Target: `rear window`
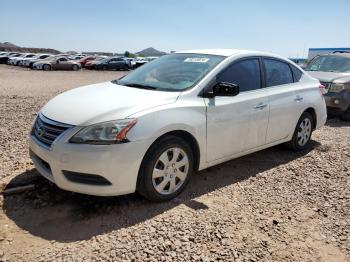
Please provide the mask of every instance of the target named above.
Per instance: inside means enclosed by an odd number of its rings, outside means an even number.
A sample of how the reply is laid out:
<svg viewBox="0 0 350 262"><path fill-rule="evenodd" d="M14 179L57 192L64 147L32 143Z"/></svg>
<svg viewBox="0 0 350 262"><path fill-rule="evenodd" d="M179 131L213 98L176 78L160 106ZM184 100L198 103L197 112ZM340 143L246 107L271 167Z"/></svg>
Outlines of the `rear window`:
<svg viewBox="0 0 350 262"><path fill-rule="evenodd" d="M294 82L296 82L300 81L301 78L303 74L302 71L295 67L296 66L290 65L291 66L294 78Z"/></svg>
<svg viewBox="0 0 350 262"><path fill-rule="evenodd" d="M293 77L292 71L291 70L289 64L286 63L278 60L272 59L264 59L265 74L266 82L266 87L278 86L279 85L289 84L294 82Z"/></svg>

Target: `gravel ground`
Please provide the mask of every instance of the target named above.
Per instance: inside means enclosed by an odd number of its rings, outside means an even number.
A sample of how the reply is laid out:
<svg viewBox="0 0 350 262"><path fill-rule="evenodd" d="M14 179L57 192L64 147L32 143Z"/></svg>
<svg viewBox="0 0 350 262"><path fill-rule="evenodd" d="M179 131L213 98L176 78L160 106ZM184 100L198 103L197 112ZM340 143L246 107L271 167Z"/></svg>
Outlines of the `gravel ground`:
<svg viewBox="0 0 350 262"><path fill-rule="evenodd" d="M105 261L282 261L350 261L350 123L331 118L325 126L313 134L313 140L308 151L295 153L279 146L231 161L194 174L187 188L178 198L166 203L151 203L136 195L108 198L86 196L61 190L38 175L29 158L26 139L36 112L51 97L62 91L82 85L118 78L122 72L35 72L1 65L0 70L0 110L1 114L0 137L0 190L29 183L35 183L35 190L11 196L0 195L0 261L53 261Z"/></svg>

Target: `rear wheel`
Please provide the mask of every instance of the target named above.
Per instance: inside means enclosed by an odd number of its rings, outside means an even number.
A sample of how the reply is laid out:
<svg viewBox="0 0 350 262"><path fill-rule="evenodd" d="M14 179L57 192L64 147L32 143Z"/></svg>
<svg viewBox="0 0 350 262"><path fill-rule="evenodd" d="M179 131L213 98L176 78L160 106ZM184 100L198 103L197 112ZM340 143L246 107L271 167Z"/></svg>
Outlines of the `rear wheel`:
<svg viewBox="0 0 350 262"><path fill-rule="evenodd" d="M287 143L288 146L294 150L298 151L307 148L311 139L312 132L313 130L314 122L313 118L311 114L307 112L304 112L301 116L298 122L294 132L293 137L291 141Z"/></svg>
<svg viewBox="0 0 350 262"><path fill-rule="evenodd" d="M72 67L72 70L75 71L79 70L79 66L74 64Z"/></svg>
<svg viewBox="0 0 350 262"><path fill-rule="evenodd" d="M102 69L103 70L108 70L108 67L107 66L103 66Z"/></svg>
<svg viewBox="0 0 350 262"><path fill-rule="evenodd" d="M143 160L139 174L139 178L137 187L137 191L146 198L153 201L165 201L173 198L180 194L188 182L190 177L193 172L193 153L191 148L183 139L173 136L168 136L157 141L150 149Z"/></svg>
<svg viewBox="0 0 350 262"><path fill-rule="evenodd" d="M47 64L44 64L43 66L43 70L46 71L50 71L51 70L51 66Z"/></svg>

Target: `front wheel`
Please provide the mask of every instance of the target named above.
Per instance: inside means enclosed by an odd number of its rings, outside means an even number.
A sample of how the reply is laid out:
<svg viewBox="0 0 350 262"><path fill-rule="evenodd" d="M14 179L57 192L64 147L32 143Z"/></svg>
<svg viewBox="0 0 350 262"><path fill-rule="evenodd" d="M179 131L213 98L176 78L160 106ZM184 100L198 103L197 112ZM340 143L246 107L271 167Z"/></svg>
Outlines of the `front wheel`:
<svg viewBox="0 0 350 262"><path fill-rule="evenodd" d="M286 144L290 147L290 148L297 151L302 150L307 148L311 139L312 132L313 130L314 122L313 118L311 114L307 112L304 112L301 116L298 122L294 132L292 140Z"/></svg>
<svg viewBox="0 0 350 262"><path fill-rule="evenodd" d="M50 71L51 70L51 66L47 64L43 65L43 70L46 71Z"/></svg>
<svg viewBox="0 0 350 262"><path fill-rule="evenodd" d="M188 182L190 177L193 172L193 162L194 164L193 152L191 148L183 139L173 136L168 136L156 142L147 153L142 163L138 180L137 191L146 198L152 201L165 201L173 198L180 194Z"/></svg>
<svg viewBox="0 0 350 262"><path fill-rule="evenodd" d="M73 65L72 68L73 71L75 71L79 70L79 66L77 65Z"/></svg>

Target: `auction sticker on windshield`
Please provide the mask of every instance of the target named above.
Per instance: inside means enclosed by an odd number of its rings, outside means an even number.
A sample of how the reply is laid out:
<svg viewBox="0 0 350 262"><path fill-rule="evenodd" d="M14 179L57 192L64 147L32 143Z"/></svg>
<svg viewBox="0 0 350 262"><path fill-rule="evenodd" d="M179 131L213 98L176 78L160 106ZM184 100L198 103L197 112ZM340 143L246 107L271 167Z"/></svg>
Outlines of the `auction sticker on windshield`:
<svg viewBox="0 0 350 262"><path fill-rule="evenodd" d="M197 58L187 58L183 61L186 62L201 63L205 63L209 61L209 58L199 58L195 57Z"/></svg>

